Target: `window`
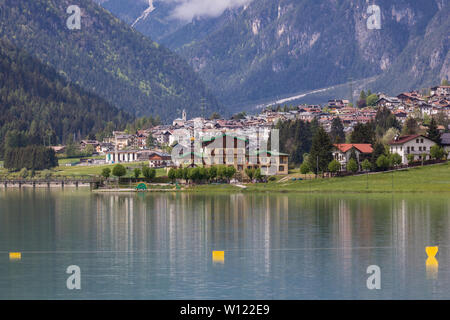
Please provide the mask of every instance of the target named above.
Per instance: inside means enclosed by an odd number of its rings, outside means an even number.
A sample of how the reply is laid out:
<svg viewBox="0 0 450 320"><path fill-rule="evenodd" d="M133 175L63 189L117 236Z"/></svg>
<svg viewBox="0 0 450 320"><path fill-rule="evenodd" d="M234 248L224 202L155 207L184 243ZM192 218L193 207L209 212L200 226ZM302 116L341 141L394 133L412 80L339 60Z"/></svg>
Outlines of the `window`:
<svg viewBox="0 0 450 320"><path fill-rule="evenodd" d="M419 143L419 139L416 139L416 143Z"/></svg>
<svg viewBox="0 0 450 320"><path fill-rule="evenodd" d="M411 151L414 151L414 146L412 146L411 149Z"/></svg>
<svg viewBox="0 0 450 320"><path fill-rule="evenodd" d="M426 146L424 146L423 149L423 151L426 151Z"/></svg>
<svg viewBox="0 0 450 320"><path fill-rule="evenodd" d="M282 171L280 172L284 171L284 166L279 166L279 171Z"/></svg>
<svg viewBox="0 0 450 320"><path fill-rule="evenodd" d="M419 151L422 151L422 147L420 145L419 147Z"/></svg>
<svg viewBox="0 0 450 320"><path fill-rule="evenodd" d="M424 143L424 139L421 139L421 143Z"/></svg>

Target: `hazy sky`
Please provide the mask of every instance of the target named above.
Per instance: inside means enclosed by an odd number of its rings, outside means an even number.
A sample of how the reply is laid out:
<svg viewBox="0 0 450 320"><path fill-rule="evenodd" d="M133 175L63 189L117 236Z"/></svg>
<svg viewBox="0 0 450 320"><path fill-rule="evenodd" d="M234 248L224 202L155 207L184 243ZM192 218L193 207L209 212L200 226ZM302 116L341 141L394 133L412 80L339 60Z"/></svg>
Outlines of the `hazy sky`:
<svg viewBox="0 0 450 320"><path fill-rule="evenodd" d="M226 9L240 7L251 2L253 0L169 0L175 2L178 4L172 13L173 17L183 20L190 21L195 17L216 17L221 15Z"/></svg>

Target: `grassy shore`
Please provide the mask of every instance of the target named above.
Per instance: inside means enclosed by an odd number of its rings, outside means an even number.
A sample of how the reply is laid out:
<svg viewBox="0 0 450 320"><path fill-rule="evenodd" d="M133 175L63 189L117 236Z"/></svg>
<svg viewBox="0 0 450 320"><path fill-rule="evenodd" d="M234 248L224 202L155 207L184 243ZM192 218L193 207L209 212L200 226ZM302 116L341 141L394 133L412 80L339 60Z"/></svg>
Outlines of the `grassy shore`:
<svg viewBox="0 0 450 320"><path fill-rule="evenodd" d="M285 180L285 182L276 182L253 184L246 184L246 189L225 185L216 185L198 186L192 187L186 190L198 192L238 191L245 192L307 192L334 193L345 192L362 193L409 192L446 192L450 193L450 167L449 162L443 164L412 168L407 170L371 174L327 179L320 179L297 181Z"/></svg>
<svg viewBox="0 0 450 320"><path fill-rule="evenodd" d="M86 176L96 177L100 176L103 169L108 168L113 169L114 165L102 165L80 166L65 166L65 164L78 161L76 159L66 159L62 160L59 160L59 166L51 170L47 171L51 173L53 178L66 178L88 177ZM142 168L143 165L148 165L148 162L137 162L133 163L122 164L127 168L127 174L123 177L134 177L134 168ZM20 176L19 172L8 172L6 169L0 168L0 177L14 179L16 179ZM167 175L165 169L156 169L156 177L162 177ZM38 177L45 172L37 171L35 173L35 177Z"/></svg>

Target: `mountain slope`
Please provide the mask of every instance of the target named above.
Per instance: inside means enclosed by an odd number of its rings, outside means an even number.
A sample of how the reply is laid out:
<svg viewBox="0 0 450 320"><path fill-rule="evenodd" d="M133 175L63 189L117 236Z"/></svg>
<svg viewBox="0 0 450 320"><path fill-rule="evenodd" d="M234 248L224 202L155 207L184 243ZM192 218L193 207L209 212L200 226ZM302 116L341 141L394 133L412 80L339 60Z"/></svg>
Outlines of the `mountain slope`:
<svg viewBox="0 0 450 320"><path fill-rule="evenodd" d="M375 3L364 0L347 1L325 0L253 0L248 6L225 11L221 17L197 19L156 36L154 31L148 31L142 25L152 25L160 1L154 0L155 10L135 27L144 33L152 35L187 59L221 101L231 105L240 106L316 89L342 84L351 80L365 79L377 76L378 80L370 84L372 91L379 90L392 94L412 88L418 88L437 83L443 78L450 78L448 48L448 21L450 0L379 0ZM368 30L367 23L369 16L367 9L370 4L379 5L381 12L381 30ZM121 16L126 9L116 10L114 14Z"/></svg>
<svg viewBox="0 0 450 320"><path fill-rule="evenodd" d="M30 144L52 144L63 143L75 135L80 138L95 134L105 130L110 131L124 128L126 123L133 118L124 112L120 111L97 96L73 84L68 83L50 67L41 63L24 51L17 48L8 41L0 38L0 155L3 154L3 146L8 132L22 132L27 136L26 143Z"/></svg>
<svg viewBox="0 0 450 320"><path fill-rule="evenodd" d="M75 2L69 0L43 0L27 1L1 0L0 5L0 27L4 36L42 61L51 65L61 74L71 81L91 90L116 106L137 115L159 114L163 120L171 119L185 107L190 114L200 114L201 99L205 97L208 110L218 110L218 104L215 98L205 87L203 83L187 63L169 50L157 44L135 31L90 0L79 0L75 3L81 8L81 30L69 30L66 25L66 21L70 15L66 13L67 8Z"/></svg>

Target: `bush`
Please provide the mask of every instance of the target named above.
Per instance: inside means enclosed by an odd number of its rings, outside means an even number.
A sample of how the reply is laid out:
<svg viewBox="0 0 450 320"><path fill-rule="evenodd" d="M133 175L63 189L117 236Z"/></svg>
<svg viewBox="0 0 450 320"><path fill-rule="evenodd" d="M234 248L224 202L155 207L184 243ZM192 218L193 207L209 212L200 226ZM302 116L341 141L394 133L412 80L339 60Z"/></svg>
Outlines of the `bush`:
<svg viewBox="0 0 450 320"><path fill-rule="evenodd" d="M142 173L143 175L146 179L151 180L155 178L156 176L156 170L153 168L149 168L148 166L144 166L142 169Z"/></svg>
<svg viewBox="0 0 450 320"><path fill-rule="evenodd" d="M370 171L372 166L369 160L365 159L362 163L361 165L363 170L368 171Z"/></svg>
<svg viewBox="0 0 450 320"><path fill-rule="evenodd" d="M338 161L334 159L329 163L328 168L329 172L333 173L337 173L341 169L341 165L340 165L339 161ZM308 172L303 173L305 174ZM303 167L303 164L302 165Z"/></svg>
<svg viewBox="0 0 450 320"><path fill-rule="evenodd" d="M173 182L175 181L176 177L176 170L173 168L171 168L168 173L168 178Z"/></svg>
<svg viewBox="0 0 450 320"><path fill-rule="evenodd" d="M255 174L255 169L253 168L246 168L245 171L246 175L248 176L251 181L252 181Z"/></svg>
<svg viewBox="0 0 450 320"><path fill-rule="evenodd" d="M300 171L302 174L306 174L310 172L311 170L308 163L307 162L303 162L301 166L300 167Z"/></svg>
<svg viewBox="0 0 450 320"><path fill-rule="evenodd" d="M141 173L141 170L139 168L135 168L133 172L135 179L138 179Z"/></svg>
<svg viewBox="0 0 450 320"><path fill-rule="evenodd" d="M377 167L383 170L387 170L390 166L391 165L389 159L389 158L384 155L380 155L382 156L379 156L376 162Z"/></svg>
<svg viewBox="0 0 450 320"><path fill-rule="evenodd" d="M126 175L126 171L125 167L119 164L118 164L116 165L115 165L112 171L112 174L115 176L120 178L121 177Z"/></svg>
<svg viewBox="0 0 450 320"><path fill-rule="evenodd" d="M430 152L431 157L437 160L441 160L444 156L445 152L443 148L438 145L433 145L435 146L431 147Z"/></svg>
<svg viewBox="0 0 450 320"><path fill-rule="evenodd" d="M358 164L356 160L352 158L348 161L347 166L347 170L353 173L356 173L357 172L359 168L358 169Z"/></svg>
<svg viewBox="0 0 450 320"><path fill-rule="evenodd" d="M102 176L106 179L108 179L110 177L111 173L111 169L109 168L104 168L101 173Z"/></svg>
<svg viewBox="0 0 450 320"><path fill-rule="evenodd" d="M391 165L396 166L400 165L402 163L402 159L400 155L396 153L394 153L389 155L389 160Z"/></svg>

